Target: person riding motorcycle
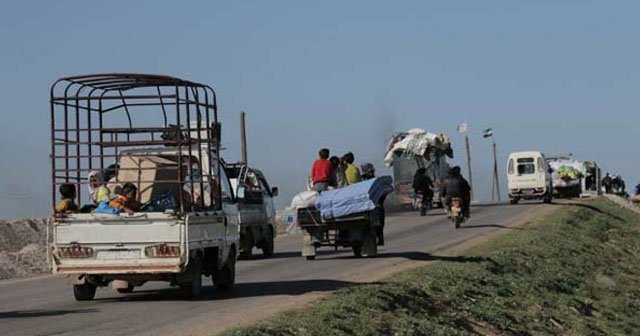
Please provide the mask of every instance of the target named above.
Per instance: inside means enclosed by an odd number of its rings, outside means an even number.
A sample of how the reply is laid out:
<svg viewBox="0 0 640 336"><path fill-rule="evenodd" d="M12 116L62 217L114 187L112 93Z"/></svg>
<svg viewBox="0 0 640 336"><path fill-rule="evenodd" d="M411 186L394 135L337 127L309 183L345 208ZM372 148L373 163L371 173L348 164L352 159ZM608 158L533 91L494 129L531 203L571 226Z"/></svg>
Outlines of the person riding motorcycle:
<svg viewBox="0 0 640 336"><path fill-rule="evenodd" d="M444 181L441 191L441 197L445 199L445 203L447 207L448 211L450 211L451 203L451 199L455 197L462 199L462 212L465 219L470 217L470 198L471 189L469 183L461 175L461 170L459 166L456 166L451 169L449 176Z"/></svg>
<svg viewBox="0 0 640 336"><path fill-rule="evenodd" d="M434 195L433 188L433 183L431 179L426 174L426 168L419 168L416 172L413 179L412 186L416 195L422 195L421 210L421 215L425 215L427 209L431 207L432 200Z"/></svg>

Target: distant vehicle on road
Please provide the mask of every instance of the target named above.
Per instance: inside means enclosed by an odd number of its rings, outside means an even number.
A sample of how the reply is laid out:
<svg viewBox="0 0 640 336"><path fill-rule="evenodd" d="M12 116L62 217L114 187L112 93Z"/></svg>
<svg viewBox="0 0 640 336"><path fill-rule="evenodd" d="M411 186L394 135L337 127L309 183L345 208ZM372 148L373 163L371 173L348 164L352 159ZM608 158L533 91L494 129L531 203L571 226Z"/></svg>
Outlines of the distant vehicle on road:
<svg viewBox="0 0 640 336"><path fill-rule="evenodd" d="M510 154L507 164L507 172L510 204L516 204L521 200L541 199L546 203L551 203L553 195L552 172L543 153L536 151L525 151L523 152L515 152Z"/></svg>
<svg viewBox="0 0 640 336"><path fill-rule="evenodd" d="M264 174L259 170L249 167L242 163L236 163L226 165L227 174L231 181L232 187L238 196L240 247L240 256L244 258L248 258L252 257L252 248L256 247L262 250L264 256L269 257L273 255L274 251L274 241L276 233L276 214L274 202L274 198L278 196L278 188L270 186Z"/></svg>

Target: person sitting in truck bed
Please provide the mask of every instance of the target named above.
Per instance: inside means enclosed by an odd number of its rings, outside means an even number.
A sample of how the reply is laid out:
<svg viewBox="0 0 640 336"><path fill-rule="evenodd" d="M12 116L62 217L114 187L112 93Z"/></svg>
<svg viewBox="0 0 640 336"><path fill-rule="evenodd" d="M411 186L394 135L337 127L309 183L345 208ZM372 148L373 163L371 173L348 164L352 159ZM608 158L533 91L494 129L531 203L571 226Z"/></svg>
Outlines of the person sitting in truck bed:
<svg viewBox="0 0 640 336"><path fill-rule="evenodd" d="M343 166L341 164L340 160L337 156L333 156L328 160L331 162L332 170L332 177L331 186L334 188L343 188L346 184L346 179Z"/></svg>
<svg viewBox="0 0 640 336"><path fill-rule="evenodd" d="M122 188L122 195L118 195L115 199L111 200L108 204L110 208L117 209L126 212L130 215L139 210L141 205L136 199L137 193L137 188L134 184L130 183L125 183Z"/></svg>
<svg viewBox="0 0 640 336"><path fill-rule="evenodd" d="M88 186L90 198L93 205L97 205L103 201L109 201L111 197L111 192L106 186L102 173L98 171L91 171L88 176Z"/></svg>
<svg viewBox="0 0 640 336"><path fill-rule="evenodd" d="M55 207L54 212L57 214L71 212L78 212L78 206L75 202L76 192L75 185L68 183L66 183L61 185L59 189L62 199Z"/></svg>

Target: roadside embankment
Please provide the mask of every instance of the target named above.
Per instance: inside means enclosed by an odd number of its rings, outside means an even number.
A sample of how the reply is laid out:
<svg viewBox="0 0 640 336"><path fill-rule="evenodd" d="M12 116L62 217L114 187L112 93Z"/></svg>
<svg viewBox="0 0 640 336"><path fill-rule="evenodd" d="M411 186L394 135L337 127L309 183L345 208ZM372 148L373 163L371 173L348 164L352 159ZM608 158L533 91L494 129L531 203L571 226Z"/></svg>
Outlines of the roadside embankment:
<svg viewBox="0 0 640 336"><path fill-rule="evenodd" d="M640 216L626 208L602 198L564 205L555 212L533 220L529 224L465 251L463 256L441 257L438 263L395 275L381 282L344 289L301 310L286 312L260 325L228 331L228 335L407 335L415 334L468 335L588 334L592 335L637 334L640 330L640 256Z"/></svg>
<svg viewBox="0 0 640 336"><path fill-rule="evenodd" d="M0 221L0 279L19 278L29 277L43 274L49 272L46 257L46 219L20 219L11 221Z"/></svg>

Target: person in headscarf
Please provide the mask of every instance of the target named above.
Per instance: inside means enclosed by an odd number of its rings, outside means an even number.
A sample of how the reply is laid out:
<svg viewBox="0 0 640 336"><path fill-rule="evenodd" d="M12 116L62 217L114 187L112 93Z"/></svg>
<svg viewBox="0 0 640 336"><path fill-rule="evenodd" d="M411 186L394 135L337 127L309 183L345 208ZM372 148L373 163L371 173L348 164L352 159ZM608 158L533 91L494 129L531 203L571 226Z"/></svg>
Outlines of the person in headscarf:
<svg viewBox="0 0 640 336"><path fill-rule="evenodd" d="M103 201L109 201L111 197L111 192L106 186L103 178L103 174L98 171L91 171L88 176L88 185L89 193L92 204L97 205Z"/></svg>

